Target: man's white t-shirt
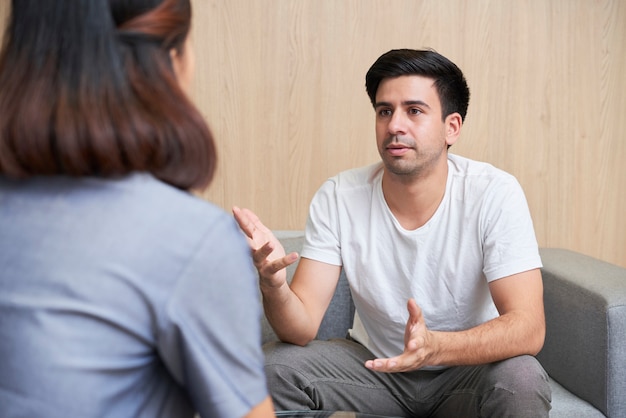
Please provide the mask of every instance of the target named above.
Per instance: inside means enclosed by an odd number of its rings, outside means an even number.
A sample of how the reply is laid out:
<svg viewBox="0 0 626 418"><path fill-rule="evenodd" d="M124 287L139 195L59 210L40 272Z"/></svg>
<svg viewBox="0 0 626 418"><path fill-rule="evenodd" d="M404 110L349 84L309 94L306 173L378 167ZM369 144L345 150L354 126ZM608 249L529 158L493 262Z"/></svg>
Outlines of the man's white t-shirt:
<svg viewBox="0 0 626 418"><path fill-rule="evenodd" d="M448 175L445 194L437 210L428 222L416 230L405 230L395 218L384 199L381 186L383 168L382 163L343 172L325 181L312 200L306 227L306 239L301 255L307 258L343 267L350 286L356 309L351 337L360 342L378 357L391 357L403 352L405 327L408 317L407 302L412 296L421 308L427 325L431 330L454 331L468 329L498 316L487 283L507 276L542 267L531 217L522 188L513 176L488 164L453 155L448 155Z"/></svg>

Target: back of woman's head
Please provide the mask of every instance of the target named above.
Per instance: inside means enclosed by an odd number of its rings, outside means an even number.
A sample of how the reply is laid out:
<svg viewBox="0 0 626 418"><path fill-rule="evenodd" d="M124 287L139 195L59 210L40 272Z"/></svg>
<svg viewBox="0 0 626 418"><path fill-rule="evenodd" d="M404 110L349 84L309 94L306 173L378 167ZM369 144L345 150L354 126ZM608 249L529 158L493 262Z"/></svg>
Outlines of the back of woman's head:
<svg viewBox="0 0 626 418"><path fill-rule="evenodd" d="M207 186L214 173L216 158L213 138L201 115L188 99L177 80L171 55L181 55L190 29L191 15L190 0L13 0L0 61L0 174L17 178L38 175L55 175L117 177L136 171L145 171L170 184L185 189Z"/></svg>

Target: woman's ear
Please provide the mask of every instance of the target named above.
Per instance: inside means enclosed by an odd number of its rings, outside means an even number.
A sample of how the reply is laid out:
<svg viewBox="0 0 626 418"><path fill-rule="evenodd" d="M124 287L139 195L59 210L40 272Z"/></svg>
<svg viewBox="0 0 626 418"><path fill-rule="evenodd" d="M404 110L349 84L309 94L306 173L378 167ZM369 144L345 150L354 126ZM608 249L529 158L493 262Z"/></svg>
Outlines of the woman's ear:
<svg viewBox="0 0 626 418"><path fill-rule="evenodd" d="M191 86L195 67L195 58L190 37L188 35L183 46L180 50L173 48L170 51L170 56L175 74L181 87L186 93L190 93Z"/></svg>
<svg viewBox="0 0 626 418"><path fill-rule="evenodd" d="M450 146L454 144L458 140L463 122L460 114L455 112L447 116L445 120L445 125L446 143Z"/></svg>

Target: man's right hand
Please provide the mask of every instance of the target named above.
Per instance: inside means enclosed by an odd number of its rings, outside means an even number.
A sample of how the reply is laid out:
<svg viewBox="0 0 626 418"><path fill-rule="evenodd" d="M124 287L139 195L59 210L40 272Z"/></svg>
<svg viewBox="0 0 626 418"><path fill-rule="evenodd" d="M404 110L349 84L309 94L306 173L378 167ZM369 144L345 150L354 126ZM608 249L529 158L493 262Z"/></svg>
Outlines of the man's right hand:
<svg viewBox="0 0 626 418"><path fill-rule="evenodd" d="M298 254L294 252L286 255L283 247L279 241L271 231L260 220L257 215L248 209L242 209L236 206L232 209L235 218L246 237L252 252L253 260L260 276L261 286L272 287L276 288L282 286L286 283L286 273L285 268L298 260Z"/></svg>
<svg viewBox="0 0 626 418"><path fill-rule="evenodd" d="M301 259L290 284L287 284L287 276L285 268L298 260L298 254L294 252L286 255L284 248L275 236L259 219L251 210L234 207L233 212L236 220L246 236L252 250L253 260L260 276L260 286L263 297L263 303L265 314L270 324L281 341L303 346L315 338L324 315L336 288L341 270L341 266L329 264L306 258Z"/></svg>

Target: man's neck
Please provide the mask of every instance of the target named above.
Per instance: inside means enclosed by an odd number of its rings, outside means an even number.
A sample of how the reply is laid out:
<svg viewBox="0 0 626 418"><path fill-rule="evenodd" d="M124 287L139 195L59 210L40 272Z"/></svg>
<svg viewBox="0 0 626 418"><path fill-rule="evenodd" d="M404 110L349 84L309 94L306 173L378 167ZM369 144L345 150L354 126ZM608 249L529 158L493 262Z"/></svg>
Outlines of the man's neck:
<svg viewBox="0 0 626 418"><path fill-rule="evenodd" d="M447 158L445 158L431 171L414 177L404 176L399 176L384 170L382 182L383 195L390 209L403 228L410 230L415 230L428 222L437 210L445 194L448 172Z"/></svg>

